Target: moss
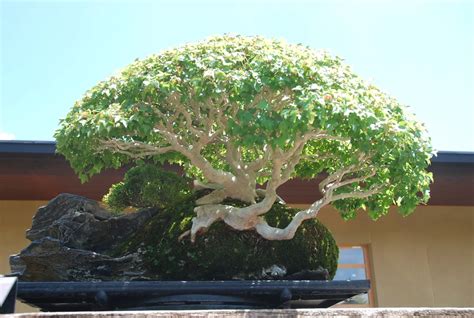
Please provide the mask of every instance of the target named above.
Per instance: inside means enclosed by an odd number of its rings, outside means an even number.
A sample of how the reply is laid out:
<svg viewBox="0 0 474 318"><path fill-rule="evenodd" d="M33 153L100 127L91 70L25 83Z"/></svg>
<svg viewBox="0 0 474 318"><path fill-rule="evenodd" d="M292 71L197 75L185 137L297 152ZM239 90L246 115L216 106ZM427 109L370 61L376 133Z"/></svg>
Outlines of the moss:
<svg viewBox="0 0 474 318"><path fill-rule="evenodd" d="M144 262L148 270L154 274L156 279L183 280L204 280L240 278L252 278L252 276L273 265L282 265L286 267L288 275L303 270L323 268L328 270L332 279L337 268L338 248L331 234L326 227L316 220L310 220L303 223L292 240L282 241L267 241L253 231L236 231L222 222L215 222L205 234L198 236L194 244L187 238L179 242L178 237L191 227L196 199L210 192L206 190L195 193L189 187L190 182L171 172L167 172L153 165L142 165L130 170L126 175L124 181L112 187L105 200L109 205L118 209L128 206L139 208L153 206L159 210L155 217L130 239L122 244L112 252L112 256L120 256L144 248ZM297 211L277 202L265 216L270 225L281 228L286 226ZM243 202L227 199L223 203L235 206L246 206Z"/></svg>
<svg viewBox="0 0 474 318"><path fill-rule="evenodd" d="M152 164L141 164L132 168L126 173L123 181L112 185L108 192L103 198L103 202L111 209L114 214L120 214L125 209L129 207L138 208L157 207L162 208L173 205L177 202L189 196L191 190L189 185L191 181L171 171L167 171L156 165Z"/></svg>
<svg viewBox="0 0 474 318"><path fill-rule="evenodd" d="M179 280L206 280L240 278L252 278L252 275L274 264L285 266L289 274L306 269L315 269L322 267L328 270L332 279L337 268L338 248L329 230L317 220L306 221L299 229L292 240L284 241L269 241L262 238L253 231L238 231L234 230L222 222L214 223L204 235L200 235L193 245L188 239L178 240L179 235L191 227L194 204L197 195L191 195L187 198L161 212L138 234L132 240L122 247L121 253L134 250L144 245L145 251L145 266L160 279ZM267 220L272 226L285 227L297 211L280 204L276 204L266 215ZM234 206L239 202L233 202Z"/></svg>

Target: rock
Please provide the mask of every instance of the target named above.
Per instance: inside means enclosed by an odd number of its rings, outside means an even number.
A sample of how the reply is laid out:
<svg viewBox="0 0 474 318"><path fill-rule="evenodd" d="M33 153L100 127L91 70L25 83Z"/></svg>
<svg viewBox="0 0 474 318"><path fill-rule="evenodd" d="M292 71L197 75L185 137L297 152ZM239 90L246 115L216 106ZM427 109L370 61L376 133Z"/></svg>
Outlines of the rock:
<svg viewBox="0 0 474 318"><path fill-rule="evenodd" d="M90 251L65 247L60 240L46 237L33 242L16 257L11 260L12 270L21 273L20 279L23 281L78 281L101 280L120 280L147 279L145 271L141 269L141 258L139 253L131 254L121 257L116 258Z"/></svg>
<svg viewBox="0 0 474 318"><path fill-rule="evenodd" d="M73 281L108 280L138 280L151 279L151 275L143 268L142 252L140 249L118 257L112 255L115 248L127 240L144 226L158 211L154 209L147 209L122 216L115 217L96 202L83 197L69 194L61 194L39 209L34 218L31 229L27 231L27 238L33 242L18 254L10 257L11 271L17 274L22 281Z"/></svg>
<svg viewBox="0 0 474 318"><path fill-rule="evenodd" d="M157 213L157 209L145 209L136 213L132 213L119 217L115 217L108 211L103 208L95 201L80 196L69 194L60 194L45 206L39 208L33 219L33 223L31 229L27 231L26 237L32 241L47 237L58 239L65 245L71 248L75 248L89 250L96 252L100 252L112 249L124 239L135 233L153 216Z"/></svg>
<svg viewBox="0 0 474 318"><path fill-rule="evenodd" d="M303 270L286 276L285 279L298 280L329 280L330 276L328 270L321 267L316 270Z"/></svg>
<svg viewBox="0 0 474 318"><path fill-rule="evenodd" d="M11 270L22 281L100 281L123 280L221 280L234 279L238 280L311 279L327 280L335 270L337 263L337 247L329 231L316 221L306 223L292 241L266 241L253 232L232 230L222 223L214 225L204 236L199 237L194 244L178 239L184 230L190 227L194 215L195 197L191 196L171 209L144 209L120 216L115 216L92 200L72 194L61 194L39 209L33 219L32 227L26 232L31 244L19 253L10 257ZM289 219L294 211L277 203L266 217L272 219L276 225ZM301 272L302 268L314 269Z"/></svg>
<svg viewBox="0 0 474 318"><path fill-rule="evenodd" d="M12 257L11 262L12 270L21 273L20 279L24 281L80 281L103 280L121 280L150 279L146 276L146 272L141 268L142 260L139 252L116 258L90 251L65 247L60 240L46 237L33 242L17 256Z"/></svg>
<svg viewBox="0 0 474 318"><path fill-rule="evenodd" d="M283 278L287 274L287 270L284 266L280 265L273 265L268 268L262 269L261 275L260 279L279 279Z"/></svg>

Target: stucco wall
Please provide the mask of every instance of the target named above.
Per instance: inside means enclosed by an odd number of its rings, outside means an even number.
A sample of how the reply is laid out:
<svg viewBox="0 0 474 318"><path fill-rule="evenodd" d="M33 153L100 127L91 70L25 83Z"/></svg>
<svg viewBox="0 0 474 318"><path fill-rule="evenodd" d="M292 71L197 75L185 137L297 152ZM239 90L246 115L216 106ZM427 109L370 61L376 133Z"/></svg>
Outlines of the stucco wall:
<svg viewBox="0 0 474 318"><path fill-rule="evenodd" d="M428 206L420 206L413 215L403 218L393 211L376 222L370 220L363 212L354 221L344 222L333 209L327 208L321 212L319 218L333 233L338 243L354 245L367 244L369 248L373 284L375 288L376 304L381 307L429 307L456 306L469 307L474 306L474 207ZM47 203L43 201L0 201L0 273L9 272L8 255L16 253L29 243L24 237L25 231L31 224L31 219L38 207Z"/></svg>
<svg viewBox="0 0 474 318"><path fill-rule="evenodd" d="M318 217L332 232L338 244L368 244L375 291L376 304L380 307L417 306L415 307L474 306L474 207L421 206L410 216L405 218L396 213L394 209L386 216L375 222L370 220L365 213L361 213L354 221L344 222L333 209L325 209Z"/></svg>
<svg viewBox="0 0 474 318"><path fill-rule="evenodd" d="M8 201L0 200L0 274L7 273L10 271L8 260L9 255L18 253L18 252L29 244L29 240L25 239L25 232L31 225L32 219L38 207L47 204L47 201Z"/></svg>
<svg viewBox="0 0 474 318"><path fill-rule="evenodd" d="M0 200L0 274L10 273L9 260L9 255L18 253L18 252L29 244L29 240L25 239L25 232L31 225L32 218L38 207L45 205L48 201L12 201ZM37 311L36 309L18 302L17 301L16 310L18 312L26 312Z"/></svg>

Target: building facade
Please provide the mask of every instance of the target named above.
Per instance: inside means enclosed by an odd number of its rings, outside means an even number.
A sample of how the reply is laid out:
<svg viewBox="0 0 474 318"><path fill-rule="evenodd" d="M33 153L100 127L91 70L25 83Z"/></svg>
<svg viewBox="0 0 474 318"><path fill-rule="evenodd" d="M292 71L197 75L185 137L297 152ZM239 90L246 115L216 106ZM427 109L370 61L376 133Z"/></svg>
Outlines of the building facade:
<svg viewBox="0 0 474 318"><path fill-rule="evenodd" d="M364 213L360 213L354 220L344 221L332 207L323 208L318 217L331 231L341 249L337 279L371 279L372 289L368 296L352 300L342 306L407 307L474 307L474 153L441 152L433 160L431 167L435 181L431 188L432 197L427 206L419 206L412 215L403 218L393 207L389 214L374 222ZM31 225L31 220L38 207L44 205L59 193L66 192L82 195L99 201L111 184L121 180L126 169L110 170L92 178L88 183L82 185L63 157L56 155L54 142L31 142L9 141L0 143L0 274L9 272L8 256L18 252L29 244L25 237L25 232ZM290 205L303 208L318 199L316 180L311 181L293 180L281 187L280 194ZM21 311L32 310L24 306L18 306Z"/></svg>

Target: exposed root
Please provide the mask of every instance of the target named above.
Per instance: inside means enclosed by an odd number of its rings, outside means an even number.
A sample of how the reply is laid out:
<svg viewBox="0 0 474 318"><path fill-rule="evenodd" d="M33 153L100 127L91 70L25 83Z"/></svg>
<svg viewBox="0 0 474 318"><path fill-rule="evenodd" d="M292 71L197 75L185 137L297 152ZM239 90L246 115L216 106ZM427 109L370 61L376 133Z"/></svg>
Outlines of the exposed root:
<svg viewBox="0 0 474 318"><path fill-rule="evenodd" d="M215 222L221 220L233 228L240 231L254 228L258 220L256 216L248 214L246 208L240 208L227 205L208 205L194 208L196 215L193 219L191 231L191 241L194 242L195 238L198 233L207 229Z"/></svg>
<svg viewBox="0 0 474 318"><path fill-rule="evenodd" d="M223 189L217 189L206 195L196 200L196 205L209 205L218 204L222 202L228 195L227 196L227 191Z"/></svg>
<svg viewBox="0 0 474 318"><path fill-rule="evenodd" d="M191 230L188 230L184 232L178 237L178 240L179 242L183 240L183 239L191 234Z"/></svg>

